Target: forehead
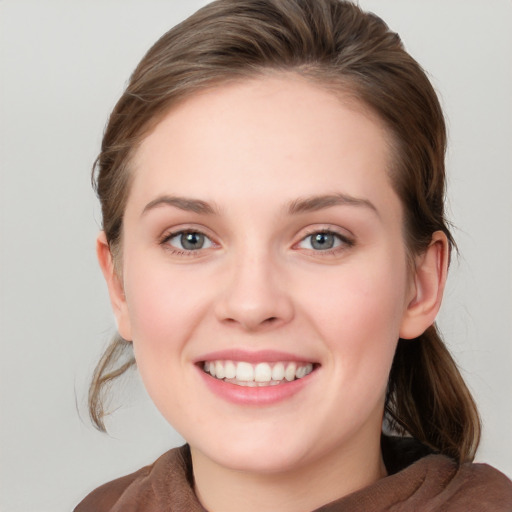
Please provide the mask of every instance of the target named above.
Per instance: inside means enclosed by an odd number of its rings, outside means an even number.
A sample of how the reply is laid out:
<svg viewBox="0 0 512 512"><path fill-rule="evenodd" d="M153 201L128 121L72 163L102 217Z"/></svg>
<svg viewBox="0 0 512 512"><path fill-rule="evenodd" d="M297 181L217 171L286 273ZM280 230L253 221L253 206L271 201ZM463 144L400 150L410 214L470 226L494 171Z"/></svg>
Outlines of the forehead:
<svg viewBox="0 0 512 512"><path fill-rule="evenodd" d="M274 189L281 192L284 200L313 193L329 193L333 187L341 188L340 192L366 196L375 185L389 187L388 171L390 159L388 134L380 121L353 98L315 84L295 75L262 77L218 86L192 95L173 107L142 142L132 161L134 175L132 195L148 197L156 192L187 194L214 200L231 196L271 193Z"/></svg>

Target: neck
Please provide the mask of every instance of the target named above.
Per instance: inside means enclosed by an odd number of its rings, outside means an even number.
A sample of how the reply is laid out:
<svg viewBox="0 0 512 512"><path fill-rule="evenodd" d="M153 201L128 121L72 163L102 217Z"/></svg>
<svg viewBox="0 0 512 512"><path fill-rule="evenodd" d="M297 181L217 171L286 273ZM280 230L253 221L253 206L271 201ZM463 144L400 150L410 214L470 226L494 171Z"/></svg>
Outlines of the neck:
<svg viewBox="0 0 512 512"><path fill-rule="evenodd" d="M196 494L205 508L211 512L233 512L241 510L252 512L264 510L278 510L282 512L308 512L360 489L370 485L386 475L380 449L380 435L369 443L367 438L363 446L353 446L328 453L322 458L289 470L277 473L256 473L231 469L218 464L199 451L191 448L194 472Z"/></svg>

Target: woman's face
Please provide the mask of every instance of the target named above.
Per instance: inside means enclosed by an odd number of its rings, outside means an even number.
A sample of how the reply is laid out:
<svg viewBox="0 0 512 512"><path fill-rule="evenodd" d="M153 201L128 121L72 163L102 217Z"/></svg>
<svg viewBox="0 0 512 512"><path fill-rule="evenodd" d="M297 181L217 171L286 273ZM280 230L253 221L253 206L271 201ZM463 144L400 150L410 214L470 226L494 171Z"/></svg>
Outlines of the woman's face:
<svg viewBox="0 0 512 512"><path fill-rule="evenodd" d="M387 177L391 160L384 127L355 104L295 76L274 76L221 86L193 96L172 109L143 142L133 160L134 179L125 212L122 247L122 288L117 311L119 331L127 339L133 340L137 364L148 391L161 412L201 456L225 467L262 472L277 472L366 448L379 436L389 369L414 290L408 279L401 204Z"/></svg>

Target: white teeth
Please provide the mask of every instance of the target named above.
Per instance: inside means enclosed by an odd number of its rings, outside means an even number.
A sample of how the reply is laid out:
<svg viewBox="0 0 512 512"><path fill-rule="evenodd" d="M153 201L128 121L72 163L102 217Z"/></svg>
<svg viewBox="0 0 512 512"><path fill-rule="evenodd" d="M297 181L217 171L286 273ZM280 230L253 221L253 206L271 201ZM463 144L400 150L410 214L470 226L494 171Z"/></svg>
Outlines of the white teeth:
<svg viewBox="0 0 512 512"><path fill-rule="evenodd" d="M290 382L296 379L300 379L306 376L313 371L313 363L308 364L291 362L287 363L282 362L272 363L262 362L254 365L250 363L242 361L236 362L228 360L206 361L203 367L205 372L218 379L227 381L237 385L253 387L259 386L277 385L283 382Z"/></svg>
<svg viewBox="0 0 512 512"><path fill-rule="evenodd" d="M224 366L221 361L217 361L215 364L215 373L217 378L219 379L223 379L225 376L225 370Z"/></svg>
<svg viewBox="0 0 512 512"><path fill-rule="evenodd" d="M272 378L272 371L270 365L267 363L260 363L256 365L254 372L254 380L257 382L269 382Z"/></svg>
<svg viewBox="0 0 512 512"><path fill-rule="evenodd" d="M231 361L227 361L225 365L225 378L230 379L232 379L236 377L236 368L235 364ZM205 371L207 371L206 368Z"/></svg>
<svg viewBox="0 0 512 512"><path fill-rule="evenodd" d="M280 381L284 379L285 371L285 369L284 364L279 362L279 363L275 364L273 368L272 369L272 380L276 381Z"/></svg>
<svg viewBox="0 0 512 512"><path fill-rule="evenodd" d="M303 377L306 375L306 371L305 367L298 367L295 373L295 377L298 379ZM217 375L219 375L218 372Z"/></svg>
<svg viewBox="0 0 512 512"><path fill-rule="evenodd" d="M302 378L312 372L313 366L310 362L309 364L297 368L295 376L299 379Z"/></svg>
<svg viewBox="0 0 512 512"><path fill-rule="evenodd" d="M291 381L295 379L297 367L295 363L291 363L286 367L285 374L285 378L287 381Z"/></svg>
<svg viewBox="0 0 512 512"><path fill-rule="evenodd" d="M250 363L244 362L238 362L236 369L236 380L241 381L254 381L254 371L253 367Z"/></svg>

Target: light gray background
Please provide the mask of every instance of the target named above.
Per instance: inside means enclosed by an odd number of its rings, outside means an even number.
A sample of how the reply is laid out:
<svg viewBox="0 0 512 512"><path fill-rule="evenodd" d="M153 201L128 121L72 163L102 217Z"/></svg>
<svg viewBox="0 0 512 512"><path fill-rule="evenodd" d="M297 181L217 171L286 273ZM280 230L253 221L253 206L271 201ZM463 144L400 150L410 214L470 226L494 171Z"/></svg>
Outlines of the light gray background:
<svg viewBox="0 0 512 512"><path fill-rule="evenodd" d="M98 207L89 182L89 170L99 147L104 123L134 66L158 36L206 1L139 0L49 1L0 0L0 91L1 207L0 258L1 413L0 512L62 512L70 510L86 492L103 482L139 468L181 440L164 421L144 393L136 375L123 386L119 403L123 405L109 422L111 437L100 434L89 425L85 406L87 385L93 366L112 333L114 323L94 253L94 242L99 223ZM450 138L448 161L450 208L462 257L454 262L439 322L480 406L485 430L478 460L490 462L512 477L512 280L511 276L512 246L512 100L512 2L508 0L362 0L361 5L378 13L401 35L408 49L429 71L447 113Z"/></svg>

